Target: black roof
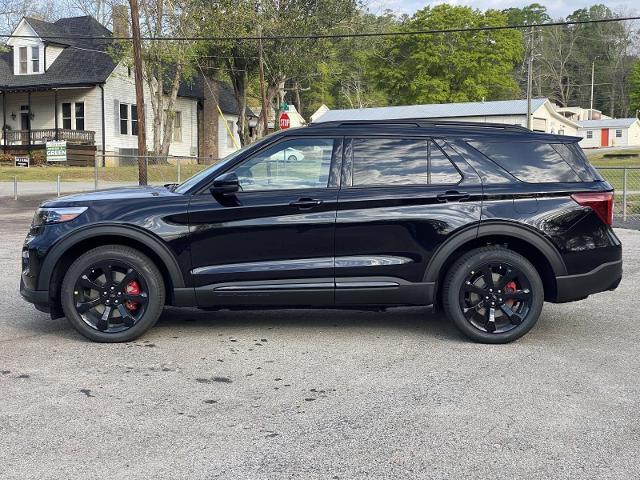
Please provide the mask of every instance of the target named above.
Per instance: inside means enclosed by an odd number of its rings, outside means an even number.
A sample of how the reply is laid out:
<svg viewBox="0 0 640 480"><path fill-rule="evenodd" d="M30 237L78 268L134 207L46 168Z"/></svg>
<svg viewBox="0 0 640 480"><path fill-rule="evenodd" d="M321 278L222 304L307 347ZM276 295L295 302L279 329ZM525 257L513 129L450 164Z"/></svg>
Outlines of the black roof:
<svg viewBox="0 0 640 480"><path fill-rule="evenodd" d="M113 43L111 32L91 16L61 18L55 22L48 22L25 16L27 22L45 43L64 47L64 49L48 69L43 74L25 75L13 75L13 50L0 53L0 88L9 91L47 89L59 87L74 87L91 86L105 83L116 65L108 50ZM221 81L209 80L218 83L218 101L223 112L237 115L239 110L231 86ZM201 75L196 75L192 79L182 82L178 92L178 96L194 98L201 100L205 97L205 83ZM64 38L78 36L104 37L104 39Z"/></svg>
<svg viewBox="0 0 640 480"><path fill-rule="evenodd" d="M582 137L560 135L530 131L526 128L518 125L514 125L493 123L430 119L393 119L391 120L348 120L313 123L304 128L288 129L284 131L286 135L290 134L317 135L320 130L323 134L336 135L405 135L432 136L436 137L445 135L464 138L471 137L483 137L506 138L510 141L537 141L553 143L574 143L580 141Z"/></svg>
<svg viewBox="0 0 640 480"><path fill-rule="evenodd" d="M49 68L43 74L25 75L14 75L13 68L13 54L12 50L0 54L0 87L10 90L48 88L66 86L84 86L104 83L114 68L116 64L107 51L108 46L111 45L111 32L90 16L85 16L60 19L53 23L26 17L25 19L38 35L44 38L45 43L58 45L65 48ZM46 37L63 37L72 35L99 36L106 40L94 39L76 39L60 38L54 40Z"/></svg>
<svg viewBox="0 0 640 480"><path fill-rule="evenodd" d="M211 83L211 87L216 89L216 97L221 110L225 113L239 115L239 109L233 89L228 83L219 80L211 79L205 80L203 75L198 74L190 79L183 81L180 86L178 91L178 95L184 97L190 97L200 99L205 99L209 86L207 82ZM246 116L254 115L247 107Z"/></svg>

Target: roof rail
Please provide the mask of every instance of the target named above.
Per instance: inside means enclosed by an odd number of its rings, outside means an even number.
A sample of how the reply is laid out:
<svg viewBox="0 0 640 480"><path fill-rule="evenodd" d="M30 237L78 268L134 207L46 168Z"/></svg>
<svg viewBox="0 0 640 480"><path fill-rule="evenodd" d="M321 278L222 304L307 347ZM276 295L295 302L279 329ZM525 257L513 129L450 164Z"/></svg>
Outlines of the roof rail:
<svg viewBox="0 0 640 480"><path fill-rule="evenodd" d="M317 128L324 128L357 125L396 125L422 127L446 126L451 127L465 127L481 129L497 129L505 131L530 132L527 128L519 125L484 122L457 121L453 120L423 119L419 118L411 119L405 119L371 120L339 120L323 122L313 122L307 126Z"/></svg>

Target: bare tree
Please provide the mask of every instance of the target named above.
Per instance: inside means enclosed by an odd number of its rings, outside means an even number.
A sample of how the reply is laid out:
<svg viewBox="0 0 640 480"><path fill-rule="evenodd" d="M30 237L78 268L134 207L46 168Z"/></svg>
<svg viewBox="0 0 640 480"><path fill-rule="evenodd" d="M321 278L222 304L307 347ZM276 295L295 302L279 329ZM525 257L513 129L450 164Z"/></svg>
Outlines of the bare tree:
<svg viewBox="0 0 640 480"><path fill-rule="evenodd" d="M571 64L578 35L576 29L572 27L554 26L547 29L541 47L541 54L539 58L544 70L541 76L550 88L554 100L558 101L562 106L568 106L571 98L573 86L570 78L571 70Z"/></svg>
<svg viewBox="0 0 640 480"><path fill-rule="evenodd" d="M21 19L26 16L33 17L48 21L58 19L61 12L56 9L52 9L47 3L36 0L0 0L0 33L5 34L11 33Z"/></svg>

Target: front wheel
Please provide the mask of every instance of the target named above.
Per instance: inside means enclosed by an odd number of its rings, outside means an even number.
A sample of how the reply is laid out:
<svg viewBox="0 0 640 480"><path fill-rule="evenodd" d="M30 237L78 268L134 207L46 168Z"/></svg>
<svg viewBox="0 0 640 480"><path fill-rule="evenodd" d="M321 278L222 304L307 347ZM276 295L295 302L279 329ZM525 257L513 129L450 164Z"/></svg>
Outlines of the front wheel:
<svg viewBox="0 0 640 480"><path fill-rule="evenodd" d="M460 331L473 340L485 343L507 343L521 337L533 327L539 318L544 300L543 284L536 269L527 259L515 252L502 247L493 246L480 248L468 252L452 265L445 278L443 293L444 310Z"/></svg>
<svg viewBox="0 0 640 480"><path fill-rule="evenodd" d="M61 301L63 310L68 320L77 331L89 339L100 342L123 342L132 340L138 337L155 324L163 309L165 297L164 283L161 273L153 262L139 251L129 247L117 245L109 245L96 248L81 255L69 268L63 280L61 290Z"/></svg>

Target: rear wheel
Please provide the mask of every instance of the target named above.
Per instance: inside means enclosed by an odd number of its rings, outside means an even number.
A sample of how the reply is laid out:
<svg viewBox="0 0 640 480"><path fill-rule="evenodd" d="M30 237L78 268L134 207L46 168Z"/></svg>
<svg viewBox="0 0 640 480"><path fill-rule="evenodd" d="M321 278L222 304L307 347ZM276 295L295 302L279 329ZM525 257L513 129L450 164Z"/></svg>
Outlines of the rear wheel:
<svg viewBox="0 0 640 480"><path fill-rule="evenodd" d="M152 261L140 252L132 248L118 245L109 245L91 250L80 256L70 267L63 280L61 291L61 303L66 317L75 329L89 339L100 342L123 342L137 338L154 325L161 313L164 305L164 285L161 273Z"/></svg>
<svg viewBox="0 0 640 480"><path fill-rule="evenodd" d="M444 309L453 322L465 335L474 340L486 343L507 343L521 337L533 327L539 318L544 300L544 294L542 282L536 269L527 259L517 253L502 247L484 247L467 252L450 268L445 278L443 293Z"/></svg>

